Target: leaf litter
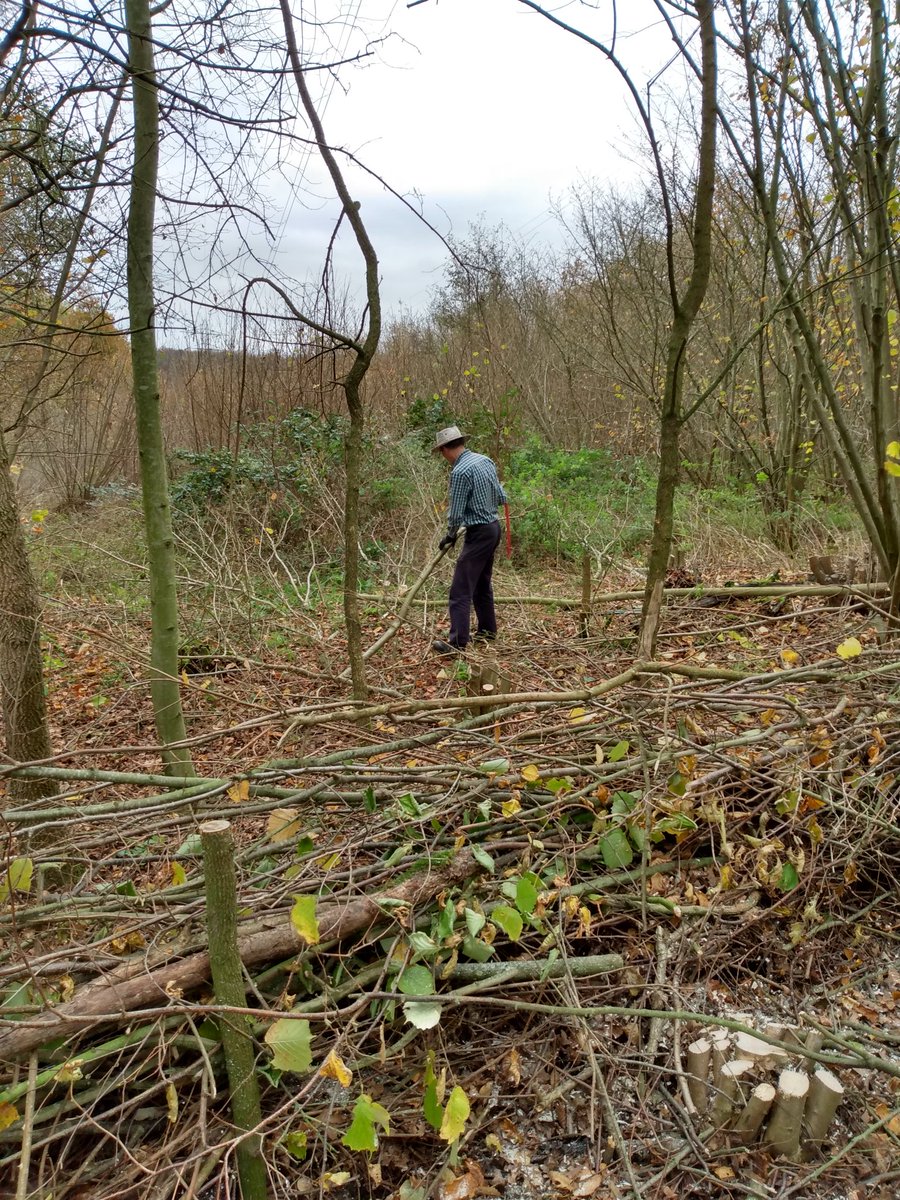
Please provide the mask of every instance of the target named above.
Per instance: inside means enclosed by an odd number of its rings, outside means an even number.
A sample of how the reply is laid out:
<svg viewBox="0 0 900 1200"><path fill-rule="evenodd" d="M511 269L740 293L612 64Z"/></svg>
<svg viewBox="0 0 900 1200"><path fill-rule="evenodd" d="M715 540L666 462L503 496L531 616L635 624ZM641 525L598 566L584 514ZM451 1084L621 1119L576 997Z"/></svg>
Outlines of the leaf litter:
<svg viewBox="0 0 900 1200"><path fill-rule="evenodd" d="M248 1006L256 1015L272 1195L318 1193L344 1198L621 1196L637 1185L648 1195L891 1195L900 1116L900 978L897 974L897 705L900 665L865 611L803 599L779 606L747 599L707 608L687 601L669 609L656 665L610 691L577 701L512 703L474 718L458 709L403 711L403 699L452 700L466 689L428 657L425 636L407 628L377 662L376 693L393 711L366 723L344 718L305 725L300 742L277 748L293 712L326 718L343 699L335 670L296 674L287 663L232 654L224 674L188 676L197 774L223 782L190 803L166 801L166 789L122 780L69 780L44 823L25 820L4 800L11 842L4 884L0 1040L8 1072L0 1090L0 1179L15 1178L28 1090L16 1048L33 1017L77 1005L114 970L174 970L203 945L202 868L196 836L200 819L223 814L236 832L243 924L295 926L295 952L248 967ZM34 1094L33 1182L66 1196L164 1195L167 1174L206 1169L210 1197L232 1170L216 1014L208 983L173 984L128 1017L111 1004L79 1022L61 1049L45 1036ZM827 1141L806 1163L716 1142L686 1108L682 1087L685 1047L714 1021L820 1030L847 1092ZM143 689L111 631L115 615L97 609L52 630L54 654L63 661L49 696L62 765L109 772L157 774ZM497 654L517 693L587 691L633 667L634 613L628 608L596 613L591 639L577 638L573 614L508 608ZM333 909L349 910L360 897L382 897L357 933L333 941ZM74 890L61 885L51 864L72 862L82 870ZM398 890L425 874L435 881L412 906ZM601 954L621 963L582 977L577 965ZM528 980L501 971L526 961L538 968ZM328 644L340 663L340 635Z"/></svg>

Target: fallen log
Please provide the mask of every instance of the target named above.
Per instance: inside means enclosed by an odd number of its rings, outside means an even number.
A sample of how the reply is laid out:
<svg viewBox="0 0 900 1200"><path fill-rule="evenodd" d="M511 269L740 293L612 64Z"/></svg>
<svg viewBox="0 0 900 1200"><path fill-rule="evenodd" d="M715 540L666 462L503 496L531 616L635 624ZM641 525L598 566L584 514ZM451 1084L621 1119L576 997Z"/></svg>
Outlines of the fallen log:
<svg viewBox="0 0 900 1200"><path fill-rule="evenodd" d="M68 1037L93 1026L125 1019L130 1011L167 1002L206 983L210 977L210 958L206 950L178 959L165 958L150 964L145 956L86 984L71 1000L36 1017L8 1022L0 1034L0 1063L9 1064L39 1048L48 1041ZM377 923L395 921L403 909L430 902L446 887L459 884L483 869L467 849L458 853L449 865L412 876L394 888L374 895L322 903L317 910L320 942L338 941L367 930ZM285 959L306 949L308 944L298 935L286 910L273 916L243 923L238 929L238 948L243 965L250 967Z"/></svg>

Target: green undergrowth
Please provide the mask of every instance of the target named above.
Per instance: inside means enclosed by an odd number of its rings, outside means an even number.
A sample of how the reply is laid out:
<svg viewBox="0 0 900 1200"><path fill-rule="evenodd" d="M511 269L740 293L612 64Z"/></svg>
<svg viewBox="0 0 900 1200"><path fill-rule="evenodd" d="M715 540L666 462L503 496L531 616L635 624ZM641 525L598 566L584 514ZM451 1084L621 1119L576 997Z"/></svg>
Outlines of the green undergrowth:
<svg viewBox="0 0 900 1200"><path fill-rule="evenodd" d="M236 455L226 449L173 456L173 516L184 610L190 624L192 607L202 619L213 599L252 624L340 602L343 563L341 419L296 412L276 428L258 428ZM605 449L553 450L534 437L510 456L503 476L512 509L514 569L531 573L577 563L586 547L602 562L641 564L649 544L655 505L654 465L650 460L617 458ZM147 613L147 574L138 489L116 486L76 513L45 512L27 526L32 557L43 593L49 597L74 596L116 604L130 617ZM773 537L773 521L752 485L726 481L713 487L682 486L676 501L676 539L687 560L698 567L725 560L755 567L771 556L779 566L796 557L803 564L808 553L841 552L857 537L853 512L841 498L810 500L794 514L792 547ZM443 524L447 474L444 464L434 461L414 435L396 441L370 438L366 447L366 483L362 500L361 589L375 590L418 571Z"/></svg>

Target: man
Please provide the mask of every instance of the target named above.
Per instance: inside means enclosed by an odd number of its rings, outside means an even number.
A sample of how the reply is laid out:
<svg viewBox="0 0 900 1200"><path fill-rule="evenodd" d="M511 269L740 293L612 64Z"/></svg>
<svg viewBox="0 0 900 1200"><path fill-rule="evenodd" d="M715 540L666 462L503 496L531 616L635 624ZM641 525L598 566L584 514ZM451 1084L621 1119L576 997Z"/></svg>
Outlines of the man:
<svg viewBox="0 0 900 1200"><path fill-rule="evenodd" d="M470 611L473 603L477 617L476 640L495 640L497 627L492 587L492 572L495 553L501 537L501 529L497 514L500 505L507 503L507 497L499 481L494 463L489 457L475 453L466 448L466 437L457 426L449 426L436 434L433 452L438 453L451 465L447 532L440 542L440 549L445 550L455 543L461 526L465 527L464 544L456 565L449 595L450 632L447 640L434 641L433 649L440 654L453 654L466 648L470 640Z"/></svg>

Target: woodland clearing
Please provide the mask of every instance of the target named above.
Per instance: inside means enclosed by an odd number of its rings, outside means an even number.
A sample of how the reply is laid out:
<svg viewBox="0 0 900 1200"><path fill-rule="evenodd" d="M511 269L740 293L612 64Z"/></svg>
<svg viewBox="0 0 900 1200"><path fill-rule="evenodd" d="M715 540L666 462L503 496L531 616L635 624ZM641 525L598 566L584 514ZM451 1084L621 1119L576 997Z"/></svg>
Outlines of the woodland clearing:
<svg viewBox="0 0 900 1200"><path fill-rule="evenodd" d="M263 1109L262 1139L271 1195L463 1200L467 1197L893 1196L897 1190L900 1111L896 741L900 660L879 631L877 599L847 590L842 596L711 594L700 584L669 602L657 661L634 663L638 600L596 600L634 585L625 573L597 585L588 625L566 604L503 603L501 640L489 653L438 661L427 652L443 596L441 577L379 656L371 703L353 710L338 675L344 659L340 621L324 602L298 615L282 640L212 632L185 648L182 682L197 779L166 779L159 772L140 663L141 613L68 587L64 605L50 601L45 626L59 798L33 806L3 804L9 873L3 912L0 1132L2 1188L12 1196L24 1161L32 1194L72 1198L228 1196L238 1187L219 1024L230 1019L209 988L199 827L213 816L228 819L236 846L242 955ZM844 1089L825 1140L786 1160L762 1140L746 1146L690 1097L687 1049L714 1028L760 1035L803 1071L826 1066ZM572 595L572 581L559 573L521 579L504 565L497 592ZM490 704L466 682L490 658L509 691ZM388 627L389 604L368 603L366 645ZM752 582L738 573L705 584Z"/></svg>

